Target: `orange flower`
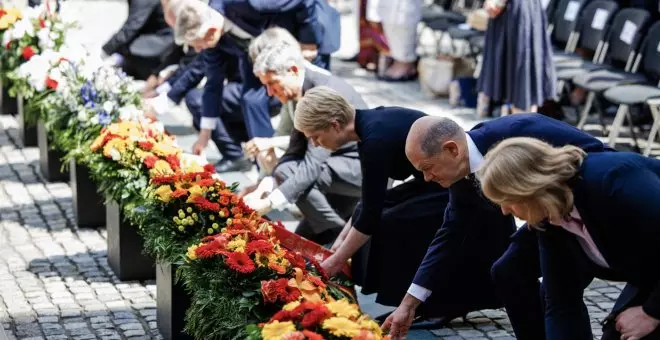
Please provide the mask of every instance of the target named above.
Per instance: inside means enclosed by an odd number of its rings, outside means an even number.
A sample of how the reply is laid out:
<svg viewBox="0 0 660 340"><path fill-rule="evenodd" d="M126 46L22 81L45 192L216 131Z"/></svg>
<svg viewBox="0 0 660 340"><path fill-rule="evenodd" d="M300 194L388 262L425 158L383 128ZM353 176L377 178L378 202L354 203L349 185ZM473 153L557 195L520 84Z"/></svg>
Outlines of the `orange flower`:
<svg viewBox="0 0 660 340"><path fill-rule="evenodd" d="M303 334L307 337L308 340L324 340L323 336L320 335L320 334L310 331L306 330L302 330Z"/></svg>
<svg viewBox="0 0 660 340"><path fill-rule="evenodd" d="M295 274L295 278L291 278L288 283L289 287L293 287L298 289L304 299L310 302L321 302L321 288L315 285L304 277L302 270L299 268L294 268Z"/></svg>

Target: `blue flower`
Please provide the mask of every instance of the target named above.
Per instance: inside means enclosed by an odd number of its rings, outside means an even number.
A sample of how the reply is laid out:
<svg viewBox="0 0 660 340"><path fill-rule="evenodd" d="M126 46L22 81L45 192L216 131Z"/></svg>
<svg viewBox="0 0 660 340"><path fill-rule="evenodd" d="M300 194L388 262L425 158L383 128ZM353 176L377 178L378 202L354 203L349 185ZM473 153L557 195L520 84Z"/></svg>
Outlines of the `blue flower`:
<svg viewBox="0 0 660 340"><path fill-rule="evenodd" d="M98 113L98 121L100 125L105 126L111 123L111 119L112 121L110 114L103 110L100 110Z"/></svg>
<svg viewBox="0 0 660 340"><path fill-rule="evenodd" d="M82 100L84 104L86 104L90 102L94 102L96 100L97 94L96 90L93 86L93 84L89 81L88 81L81 87L80 91L80 95Z"/></svg>

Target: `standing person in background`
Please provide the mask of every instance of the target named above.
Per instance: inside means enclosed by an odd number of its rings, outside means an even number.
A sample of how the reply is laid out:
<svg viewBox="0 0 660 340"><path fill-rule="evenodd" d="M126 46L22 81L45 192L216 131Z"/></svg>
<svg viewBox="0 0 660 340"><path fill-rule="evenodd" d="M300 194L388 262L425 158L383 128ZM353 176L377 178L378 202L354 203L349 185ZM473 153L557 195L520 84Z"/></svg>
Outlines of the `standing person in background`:
<svg viewBox="0 0 660 340"><path fill-rule="evenodd" d="M478 90L495 102L501 101L512 105L512 113L529 112L535 112L546 100L555 98L556 83L555 68L553 61L551 42L546 30L547 22L545 11L540 0L486 0L483 7L488 11L490 19L486 33L482 69L478 82Z"/></svg>
<svg viewBox="0 0 660 340"><path fill-rule="evenodd" d="M389 56L390 52L377 9L380 0L356 0L357 5L359 12L358 22L359 32L359 49L358 54L344 61L355 61L363 68L374 71L378 68L380 55Z"/></svg>
<svg viewBox="0 0 660 340"><path fill-rule="evenodd" d="M385 72L380 73L379 79L387 81L409 81L417 78L417 56L416 52L417 34L417 26L421 19L421 14L422 0L388 0L379 2L379 12L382 18L383 29L388 42L393 62Z"/></svg>

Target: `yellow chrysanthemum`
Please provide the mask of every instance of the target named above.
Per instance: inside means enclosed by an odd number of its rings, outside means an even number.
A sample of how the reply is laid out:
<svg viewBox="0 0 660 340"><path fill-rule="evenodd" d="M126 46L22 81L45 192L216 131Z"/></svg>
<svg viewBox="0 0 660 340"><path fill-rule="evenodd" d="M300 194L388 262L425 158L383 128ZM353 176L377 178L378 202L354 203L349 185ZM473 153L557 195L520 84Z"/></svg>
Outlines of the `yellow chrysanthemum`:
<svg viewBox="0 0 660 340"><path fill-rule="evenodd" d="M283 336L287 335L289 333L297 331L294 325L291 321L283 322L276 321L266 324L262 329L261 334L264 340L281 340Z"/></svg>
<svg viewBox="0 0 660 340"><path fill-rule="evenodd" d="M246 241L241 238L236 238L228 243L227 245L227 249L234 252L244 252L246 244Z"/></svg>
<svg viewBox="0 0 660 340"><path fill-rule="evenodd" d="M189 188L188 187L189 197L186 203L193 203L197 197L202 197L204 196L206 192L206 188L204 188L198 185L194 185Z"/></svg>
<svg viewBox="0 0 660 340"><path fill-rule="evenodd" d="M113 160L117 161L121 160L121 155L125 153L127 148L127 142L124 140L119 138L115 138L109 141L108 141L106 145L104 146L103 151L104 156L108 158L112 158Z"/></svg>
<svg viewBox="0 0 660 340"><path fill-rule="evenodd" d="M187 250L187 255L188 259L192 260L196 260L197 258L195 251L199 246L200 245L191 245Z"/></svg>
<svg viewBox="0 0 660 340"><path fill-rule="evenodd" d="M335 315L340 317L351 318L355 318L359 316L360 312L356 304L352 304L345 299L341 299L333 302L327 303L326 305L331 312Z"/></svg>
<svg viewBox="0 0 660 340"><path fill-rule="evenodd" d="M152 152L153 152L157 155L164 157L176 154L180 152L180 149L175 146L171 144L160 142L153 145Z"/></svg>
<svg viewBox="0 0 660 340"><path fill-rule="evenodd" d="M173 191L171 189L169 185L161 185L156 189L154 193L157 195L160 200L166 203L170 202L172 195Z"/></svg>
<svg viewBox="0 0 660 340"><path fill-rule="evenodd" d="M156 175L170 175L174 174L174 173L169 164L169 163L161 159L155 162L154 167L150 170L150 174L152 177Z"/></svg>
<svg viewBox="0 0 660 340"><path fill-rule="evenodd" d="M370 332L379 337L382 337L382 331L378 323L364 315L358 319L358 322L361 328Z"/></svg>
<svg viewBox="0 0 660 340"><path fill-rule="evenodd" d="M332 334L336 336L343 336L352 338L360 334L361 327L355 322L343 317L332 317L324 320L322 324L322 328L328 331Z"/></svg>
<svg viewBox="0 0 660 340"><path fill-rule="evenodd" d="M286 311L291 311L300 305L300 301L294 301L289 303L285 305L284 305L282 309Z"/></svg>

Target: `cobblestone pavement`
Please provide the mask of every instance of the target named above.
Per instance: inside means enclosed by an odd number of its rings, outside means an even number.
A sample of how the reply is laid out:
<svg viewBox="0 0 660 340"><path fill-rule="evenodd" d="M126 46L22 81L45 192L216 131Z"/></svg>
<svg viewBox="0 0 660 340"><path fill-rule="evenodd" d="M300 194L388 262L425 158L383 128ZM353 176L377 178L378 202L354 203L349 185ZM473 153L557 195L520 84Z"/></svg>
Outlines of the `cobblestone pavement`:
<svg viewBox="0 0 660 340"><path fill-rule="evenodd" d="M34 148L19 148L17 141L16 120L10 116L0 116L0 321L11 339L161 339L156 328L155 297L156 291L155 282L121 282L114 276L107 263L105 229L94 230L78 229L72 223L71 189L67 183L47 183L41 176L38 166L38 150ZM446 101L424 97L417 83L390 84L376 81L372 75L349 64L333 60L333 72L343 77L361 92L370 106L399 105L418 109L432 115L449 116L455 119L466 129L478 123L473 110L451 109ZM429 331L412 331L409 339L513 339L510 323L503 310L486 310L469 314L466 323L456 319L448 328ZM81 36L88 46L100 45L126 17L126 3L121 1L95 1L69 0L79 11L83 30ZM596 280L584 294L592 320L595 336L601 335L599 322L605 317L623 286ZM190 120L185 115L169 117L167 124L188 133L176 133L184 150L190 148L194 139L189 130ZM345 16L342 23L344 35L341 54L350 55L355 49L355 41L350 39L351 25L355 26L355 20ZM362 309L376 316L386 310L367 297L361 299ZM228 174L226 180L249 183L256 177L254 172Z"/></svg>

